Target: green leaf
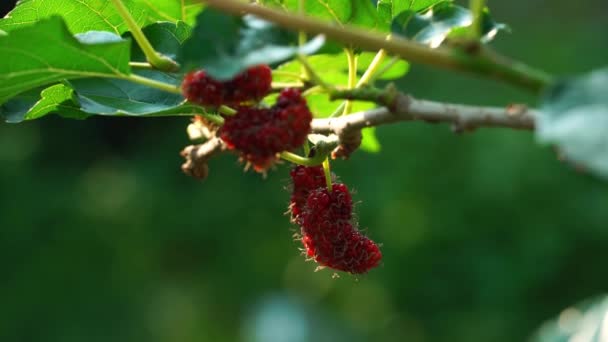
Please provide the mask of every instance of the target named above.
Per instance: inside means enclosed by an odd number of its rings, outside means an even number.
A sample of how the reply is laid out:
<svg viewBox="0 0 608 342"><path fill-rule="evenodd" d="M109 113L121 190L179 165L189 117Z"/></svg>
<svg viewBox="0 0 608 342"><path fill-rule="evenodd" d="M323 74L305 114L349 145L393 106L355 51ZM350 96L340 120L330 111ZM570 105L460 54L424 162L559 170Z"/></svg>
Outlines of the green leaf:
<svg viewBox="0 0 608 342"><path fill-rule="evenodd" d="M34 89L21 94L0 106L0 116L2 116L10 123L16 123L28 120L38 119L49 114L56 114L66 118L81 119L88 117L88 115L80 110L71 88L63 84L57 84L46 88Z"/></svg>
<svg viewBox="0 0 608 342"><path fill-rule="evenodd" d="M551 321L544 323L534 335L531 341L538 342L566 342L570 341L585 342L605 342L608 332L606 324L608 315L608 297L603 296L592 300L588 300L563 310L558 317Z"/></svg>
<svg viewBox="0 0 608 342"><path fill-rule="evenodd" d="M362 142L360 148L364 151L371 153L376 153L380 152L381 148L380 142L378 140L376 134L376 127L370 127L362 130Z"/></svg>
<svg viewBox="0 0 608 342"><path fill-rule="evenodd" d="M185 22L189 25L194 25L197 16L205 6L198 0L135 0L136 4L146 9L146 23L165 22L177 23L179 21Z"/></svg>
<svg viewBox="0 0 608 342"><path fill-rule="evenodd" d="M105 115L158 116L191 115L204 112L201 107L184 102L183 97L179 94L173 94L130 82L125 80L101 78L89 78L85 79L78 79L70 81L70 85L75 89L75 94L83 112L90 114ZM176 85L181 81L175 76L156 71L141 71L137 73L147 78Z"/></svg>
<svg viewBox="0 0 608 342"><path fill-rule="evenodd" d="M142 29L143 32L154 47L156 51L173 59L177 57L182 44L192 35L192 28L180 20L176 23L164 22L155 23L147 26ZM139 61L143 62L147 61L145 56L137 44L133 44L133 48L131 53L132 57L132 61ZM126 33L125 36L130 37L131 33Z"/></svg>
<svg viewBox="0 0 608 342"><path fill-rule="evenodd" d="M470 11L463 7L454 4L451 2L445 1L436 4L425 12L419 14L413 11L407 11L403 12L396 17L392 24L392 32L399 35L409 38L434 48L440 46L449 35L454 34L462 35L472 25L473 17ZM489 15L489 12L485 11L484 13L481 42L486 43L493 39L498 31L507 29L507 25L495 23Z"/></svg>
<svg viewBox="0 0 608 342"><path fill-rule="evenodd" d="M305 14L324 20L334 22L343 25L355 25L368 28L375 28L379 27L380 22L375 8L370 0L310 0L305 2L304 11ZM260 3L274 7L278 7L291 12L299 12L299 0L261 0Z"/></svg>
<svg viewBox="0 0 608 342"><path fill-rule="evenodd" d="M601 177L608 178L608 96L608 68L604 68L556 85L551 89L541 108L541 113L537 119L536 136L539 142L555 144L562 150L568 160L579 163Z"/></svg>
<svg viewBox="0 0 608 342"><path fill-rule="evenodd" d="M86 43L81 43L71 35L61 18L53 17L41 21L31 26L12 31L6 36L0 37L0 52L4 59L0 66L0 103L4 103L8 99L24 91L68 79L96 76L101 77L124 77L130 73L129 61L130 55L130 41L116 38L112 41L108 41L108 33L91 33L85 36ZM93 43L96 39L101 43Z"/></svg>
<svg viewBox="0 0 608 342"><path fill-rule="evenodd" d="M230 16L213 9L208 8L197 17L197 25L194 29L193 34L184 44L178 59L186 69L204 69L213 77L220 80L229 79L247 67L258 64L270 64L280 62L290 58L299 52L307 54L312 53L320 48L325 40L320 36L310 41L304 46L300 48L295 44L296 40L294 35L279 28L270 23L249 15L242 18Z"/></svg>
<svg viewBox="0 0 608 342"><path fill-rule="evenodd" d="M376 3L379 20L383 21L383 24L389 27L396 16L405 11L419 12L445 0L380 0Z"/></svg>
<svg viewBox="0 0 608 342"><path fill-rule="evenodd" d="M42 19L54 16L60 16L64 19L71 33L79 33L89 31L108 31L119 35L128 30L123 20L110 1L72 0L52 1L54 0L21 0L12 12L10 12L5 19L0 20L0 29L4 30L8 32L33 24ZM146 23L146 9L136 4L131 0L123 0L123 2L137 23L141 26ZM178 2L178 0L165 1L157 0L153 3L161 3Z"/></svg>

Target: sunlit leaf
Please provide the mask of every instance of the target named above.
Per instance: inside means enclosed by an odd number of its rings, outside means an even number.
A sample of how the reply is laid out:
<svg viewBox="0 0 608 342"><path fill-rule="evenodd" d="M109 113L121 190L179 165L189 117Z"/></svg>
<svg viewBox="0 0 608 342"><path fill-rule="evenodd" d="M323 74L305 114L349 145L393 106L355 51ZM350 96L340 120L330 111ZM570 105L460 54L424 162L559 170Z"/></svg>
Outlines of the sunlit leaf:
<svg viewBox="0 0 608 342"><path fill-rule="evenodd" d="M463 29L469 29L473 22L473 17L471 12L466 8L444 1L437 4L422 13L417 13L411 10L403 12L396 17L392 24L392 32L430 46L434 48L439 46L450 34L463 34ZM506 29L506 25L497 23L489 16L489 12L485 11L482 26L482 36L480 40L485 43L493 39L498 31Z"/></svg>
<svg viewBox="0 0 608 342"><path fill-rule="evenodd" d="M559 84L552 88L544 102L541 113L537 121L536 137L541 143L549 143L557 145L569 161L578 163L604 178L608 178L608 96L608 68L604 68Z"/></svg>
<svg viewBox="0 0 608 342"><path fill-rule="evenodd" d="M404 11L408 11L417 12L428 8L432 6L437 3L445 1L446 0L378 0L376 4L377 8L378 16L385 26L390 27L391 24L394 18Z"/></svg>
<svg viewBox="0 0 608 342"><path fill-rule="evenodd" d="M579 342L604 342L608 340L608 297L604 296L593 300L589 300L571 307L564 309L554 320L544 323L536 333L532 341L537 342L568 342L572 341Z"/></svg>
<svg viewBox="0 0 608 342"><path fill-rule="evenodd" d="M53 17L39 21L33 25L12 31L6 36L0 37L0 53L3 57L3 61L0 65L0 104L24 91L42 86L56 83L62 80L94 76L105 77L119 77L129 74L130 42L116 37L109 39L109 32L97 33L91 33L81 38L87 43L82 43L71 35L61 18Z"/></svg>
<svg viewBox="0 0 608 342"><path fill-rule="evenodd" d="M362 142L360 148L364 151L371 153L377 153L381 151L381 146L379 141L376 135L376 127L370 127L362 130Z"/></svg>
<svg viewBox="0 0 608 342"><path fill-rule="evenodd" d="M185 22L189 25L194 25L197 16L202 10L204 6L202 2L198 0L134 0L136 4L145 8L146 10L146 19L147 23L164 22L169 22L176 23L179 21Z"/></svg>
<svg viewBox="0 0 608 342"><path fill-rule="evenodd" d="M119 35L128 30L124 21L110 1L106 0L85 1L81 0L63 0L59 1L47 0L21 0L12 12L10 12L5 19L0 19L0 29L4 30L8 32L22 27L31 25L36 22L42 19L54 16L61 16L65 21L70 32L75 33L90 31L108 31ZM146 22L147 15L146 10L132 0L122 0L125 5L138 25L143 26ZM171 2L155 0L154 2Z"/></svg>
<svg viewBox="0 0 608 342"><path fill-rule="evenodd" d="M378 27L380 22L375 8L370 0L317 0L313 1L305 1L303 10L304 14L316 17L316 18L336 23L342 25L355 25L372 29ZM287 11L295 12L299 12L299 0L261 0L260 3L270 6L281 8Z"/></svg>

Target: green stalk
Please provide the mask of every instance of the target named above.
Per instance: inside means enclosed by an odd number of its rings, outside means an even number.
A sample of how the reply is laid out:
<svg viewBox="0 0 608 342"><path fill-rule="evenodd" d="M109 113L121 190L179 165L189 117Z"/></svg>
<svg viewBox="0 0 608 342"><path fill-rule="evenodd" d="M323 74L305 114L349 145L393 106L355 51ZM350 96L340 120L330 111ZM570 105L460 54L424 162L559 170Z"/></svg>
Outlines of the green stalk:
<svg viewBox="0 0 608 342"><path fill-rule="evenodd" d="M155 50L133 18L126 7L121 0L111 0L113 4L124 21L125 22L137 43L141 48L149 63L155 68L162 71L166 71L171 72L176 71L180 68L177 63L171 59L159 53Z"/></svg>
<svg viewBox="0 0 608 342"><path fill-rule="evenodd" d="M330 163L329 158L326 158L323 162L323 168L326 182L329 192L332 192L333 190L331 175Z"/></svg>
<svg viewBox="0 0 608 342"><path fill-rule="evenodd" d="M319 75L317 74L309 63L304 55L298 54L297 57L298 61L301 63L302 67L306 69L309 76L309 79L315 84L325 89L331 89L331 87L321 79Z"/></svg>
<svg viewBox="0 0 608 342"><path fill-rule="evenodd" d="M127 75L122 75L118 78L124 79L129 81L165 91L171 93L177 94L181 94L181 87L177 86L144 77L134 74L129 74Z"/></svg>
<svg viewBox="0 0 608 342"><path fill-rule="evenodd" d="M237 114L237 110L234 109L225 105L222 105L218 107L218 112L224 115L229 116L233 116Z"/></svg>
<svg viewBox="0 0 608 342"><path fill-rule="evenodd" d="M129 62L129 66L132 68L145 69L154 69L154 68L150 63L144 62Z"/></svg>
<svg viewBox="0 0 608 342"><path fill-rule="evenodd" d="M386 56L386 51L382 49L377 52L377 53L365 72L355 86L358 88L368 84L372 80L378 69L384 60Z"/></svg>
<svg viewBox="0 0 608 342"><path fill-rule="evenodd" d="M306 44L307 38L306 32L302 31L298 31L298 43L299 47L301 47ZM301 69L301 77L306 80L309 80L311 76L309 73L308 69L306 69L302 64ZM305 12L305 0L299 0L298 7L298 13L302 16Z"/></svg>
<svg viewBox="0 0 608 342"><path fill-rule="evenodd" d="M485 4L486 0L469 0L469 8L473 16L473 21L472 25L474 38L477 40L482 36L482 26L483 12L485 8Z"/></svg>
<svg viewBox="0 0 608 342"><path fill-rule="evenodd" d="M298 165L309 166L317 166L322 164L327 157L327 155L323 154L319 154L313 157L303 157L288 151L285 151L280 154L281 158L288 161Z"/></svg>
<svg viewBox="0 0 608 342"><path fill-rule="evenodd" d="M349 69L348 78L347 89L352 89L356 86L357 80L356 81L357 63L357 58L354 53L354 51L350 48L346 48L345 51L347 57L348 65L348 71ZM348 100L344 103L344 107L342 115L348 115L352 110L352 101Z"/></svg>

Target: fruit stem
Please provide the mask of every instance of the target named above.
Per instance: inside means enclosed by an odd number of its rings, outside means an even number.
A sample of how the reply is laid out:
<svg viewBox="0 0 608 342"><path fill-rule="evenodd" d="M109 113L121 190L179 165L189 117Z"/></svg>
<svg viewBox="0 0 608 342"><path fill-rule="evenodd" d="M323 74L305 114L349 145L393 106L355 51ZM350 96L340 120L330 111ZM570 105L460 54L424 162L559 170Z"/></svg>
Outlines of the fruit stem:
<svg viewBox="0 0 608 342"><path fill-rule="evenodd" d="M128 27L134 38L144 54L149 63L155 68L162 71L172 72L179 70L179 65L170 58L159 53L155 50L125 6L121 0L111 0L114 6Z"/></svg>
<svg viewBox="0 0 608 342"><path fill-rule="evenodd" d="M330 163L329 158L326 158L323 162L323 168L326 182L329 192L332 192L333 190L332 182L331 178L331 174Z"/></svg>
<svg viewBox="0 0 608 342"><path fill-rule="evenodd" d="M225 105L222 105L218 107L218 112L224 115L229 116L233 116L237 114L237 110L234 109Z"/></svg>
<svg viewBox="0 0 608 342"><path fill-rule="evenodd" d="M280 157L285 160L286 160L295 164L306 166L316 166L321 165L326 158L327 158L327 154L318 154L313 157L303 157L288 151L283 151L285 152L280 153Z"/></svg>

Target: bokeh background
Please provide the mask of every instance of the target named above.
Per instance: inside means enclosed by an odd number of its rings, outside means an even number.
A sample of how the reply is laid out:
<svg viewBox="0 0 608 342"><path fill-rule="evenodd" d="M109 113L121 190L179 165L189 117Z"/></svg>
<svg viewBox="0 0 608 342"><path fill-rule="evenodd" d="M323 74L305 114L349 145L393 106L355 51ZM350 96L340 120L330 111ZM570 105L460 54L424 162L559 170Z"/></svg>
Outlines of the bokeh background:
<svg viewBox="0 0 608 342"><path fill-rule="evenodd" d="M605 261L608 257L608 185L559 163L552 148L537 146L531 133L487 128L470 134L454 135L446 125L407 123L377 129L382 148L381 154L356 153L351 160L334 162L334 171L356 191L358 219L373 239L383 243L384 264L366 276L333 278L330 270L314 272L315 266L300 256L286 212L288 165L280 166L265 179L251 172L245 173L232 155L219 156L212 161L210 178L202 184L181 174L179 150L188 143L185 118L95 118L78 122L52 117L16 125L0 123L0 341L104 341L265 341L523 341L544 322L575 302L603 293L608 289ZM493 45L501 51L558 75L575 74L605 65L608 59L608 2L600 0L489 1L496 18L511 25L512 34L501 34ZM415 65L399 86L421 98L496 106L518 101L536 106L538 99L510 87L457 74Z"/></svg>

